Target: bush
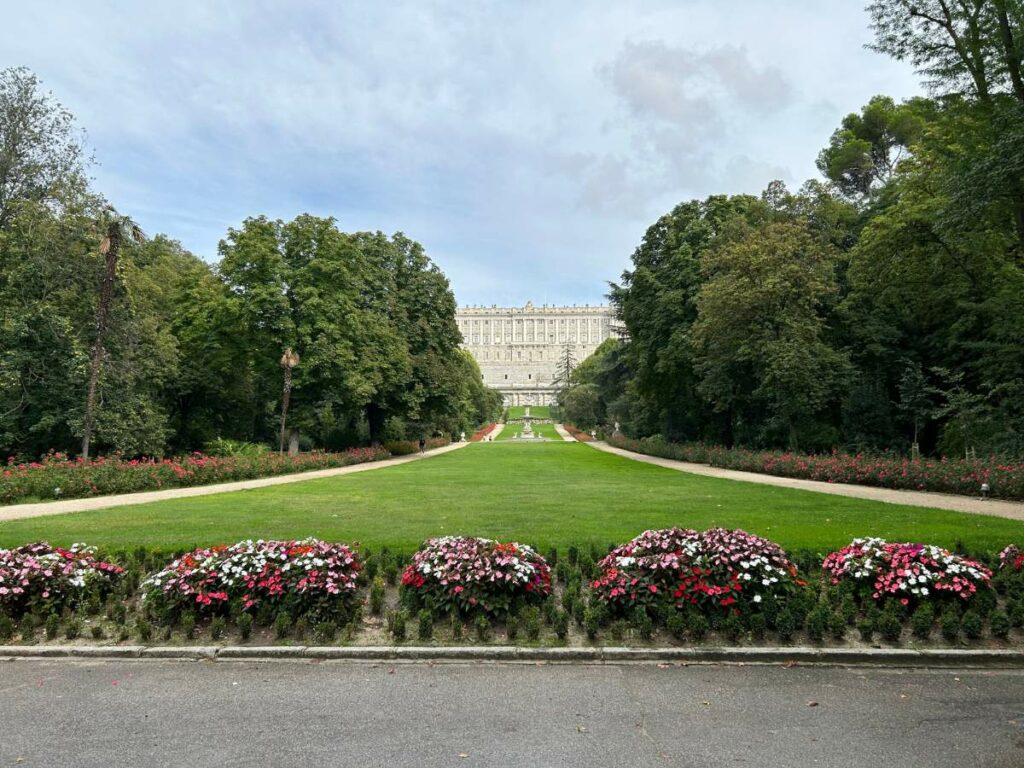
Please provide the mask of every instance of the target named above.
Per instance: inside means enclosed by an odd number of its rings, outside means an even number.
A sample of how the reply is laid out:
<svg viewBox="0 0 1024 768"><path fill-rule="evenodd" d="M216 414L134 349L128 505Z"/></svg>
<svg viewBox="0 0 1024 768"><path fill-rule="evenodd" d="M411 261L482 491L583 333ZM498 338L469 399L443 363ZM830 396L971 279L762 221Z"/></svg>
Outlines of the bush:
<svg viewBox="0 0 1024 768"><path fill-rule="evenodd" d="M780 640L784 642L791 641L799 625L797 619L789 608L782 608L776 617L775 628Z"/></svg>
<svg viewBox="0 0 1024 768"><path fill-rule="evenodd" d="M237 618L236 623L241 640L246 641L250 638L252 630L253 622L252 615L244 613Z"/></svg>
<svg viewBox="0 0 1024 768"><path fill-rule="evenodd" d="M491 624L486 615L479 615L475 622L476 637L479 642L486 642L490 639L491 629Z"/></svg>
<svg viewBox="0 0 1024 768"><path fill-rule="evenodd" d="M857 629L862 641L870 643L873 639L875 630L875 623L870 619L863 619L857 622Z"/></svg>
<svg viewBox="0 0 1024 768"><path fill-rule="evenodd" d="M569 628L569 614L563 610L558 610L554 618L553 627L554 631L558 639L563 642L567 639Z"/></svg>
<svg viewBox="0 0 1024 768"><path fill-rule="evenodd" d="M461 612L465 613L478 612L492 616L507 615L516 602L543 602L551 592L551 573L546 561L530 547L516 543L501 543L483 538L445 537L428 540L414 556L402 575L402 587L415 593L433 613Z"/></svg>
<svg viewBox="0 0 1024 768"><path fill-rule="evenodd" d="M53 547L46 542L38 542L13 549L0 549L0 610L16 617L29 610L51 611L86 603L92 599L99 600L110 591L126 569L95 558L96 549L78 543L68 548Z"/></svg>
<svg viewBox="0 0 1024 768"><path fill-rule="evenodd" d="M927 639L931 633L935 618L934 606L930 603L924 603L917 608L912 615L911 620L911 627L913 635L921 639Z"/></svg>
<svg viewBox="0 0 1024 768"><path fill-rule="evenodd" d="M598 564L602 574L591 585L596 597L610 607L621 612L638 605L646 606L675 605L678 609L690 605L713 611L723 609L749 611L758 610L763 601L791 594L804 583L796 580L796 570L782 549L772 542L739 530L713 529L700 533L693 530L675 528L646 531L628 543L616 548Z"/></svg>
<svg viewBox="0 0 1024 768"><path fill-rule="evenodd" d="M198 549L175 560L166 568L145 580L142 585L144 602L164 614L179 614L186 606L211 615L259 610L264 606L276 612L286 611L295 616L311 614L321 618L345 616L352 610L361 563L351 549L345 545L308 539L301 541L244 541L233 545Z"/></svg>
<svg viewBox="0 0 1024 768"><path fill-rule="evenodd" d="M1010 620L1006 613L1001 611L993 611L990 616L990 629L992 636L1003 641L1007 639L1010 631Z"/></svg>
<svg viewBox="0 0 1024 768"><path fill-rule="evenodd" d="M975 640L981 638L983 626L983 621L979 613L973 610L967 610L963 615L961 621L961 628L964 634L968 639Z"/></svg>
<svg viewBox="0 0 1024 768"><path fill-rule="evenodd" d="M266 445L218 437L204 445L205 452L208 456L224 458L244 458L251 459L263 457L271 451Z"/></svg>
<svg viewBox="0 0 1024 768"><path fill-rule="evenodd" d="M74 640L80 637L83 627L82 621L76 617L72 617L65 622L64 629L65 638L68 640Z"/></svg>
<svg viewBox="0 0 1024 768"><path fill-rule="evenodd" d="M406 615L404 611L393 611L388 614L387 621L388 629L395 642L403 642L406 638L407 633L406 622Z"/></svg>
<svg viewBox="0 0 1024 768"><path fill-rule="evenodd" d="M961 629L960 617L957 611L948 608L942 615L940 621L940 625L941 633L944 639L951 643L957 641Z"/></svg>
<svg viewBox="0 0 1024 768"><path fill-rule="evenodd" d="M859 588L863 597L869 596L875 600L897 598L905 607L912 601L940 599L944 596L967 600L977 593L980 588L988 589L992 572L981 563L959 556L937 546L912 543L891 543L879 538L854 539L849 546L828 555L823 562L823 569L835 585L850 581Z"/></svg>
<svg viewBox="0 0 1024 768"><path fill-rule="evenodd" d="M11 617L6 614L0 614L0 640L9 641L13 637L15 630L15 626Z"/></svg>
<svg viewBox="0 0 1024 768"><path fill-rule="evenodd" d="M370 612L374 615L380 615L383 609L385 596L385 581L381 578L377 576L372 583L370 593Z"/></svg>
<svg viewBox="0 0 1024 768"><path fill-rule="evenodd" d="M219 640L223 639L226 631L226 622L225 618L221 616L217 616L211 620L209 629L211 639L215 640Z"/></svg>
<svg viewBox="0 0 1024 768"><path fill-rule="evenodd" d="M425 610L420 610L417 615L417 638L422 641L427 641L431 639L433 635L433 618L429 611Z"/></svg>

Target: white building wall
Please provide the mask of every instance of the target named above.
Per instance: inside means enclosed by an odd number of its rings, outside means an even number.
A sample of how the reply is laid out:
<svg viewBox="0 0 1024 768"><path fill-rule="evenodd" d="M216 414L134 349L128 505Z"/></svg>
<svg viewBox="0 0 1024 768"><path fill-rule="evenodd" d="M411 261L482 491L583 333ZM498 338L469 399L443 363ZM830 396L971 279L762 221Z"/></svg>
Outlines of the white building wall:
<svg viewBox="0 0 1024 768"><path fill-rule="evenodd" d="M560 356L568 344L577 364L594 352L601 342L613 335L611 309L605 305L563 307L535 306L528 302L523 308L463 307L457 311L456 319L463 338L463 346L470 351L480 366L485 384L501 391L509 405L546 405L552 402L555 394L554 383Z"/></svg>

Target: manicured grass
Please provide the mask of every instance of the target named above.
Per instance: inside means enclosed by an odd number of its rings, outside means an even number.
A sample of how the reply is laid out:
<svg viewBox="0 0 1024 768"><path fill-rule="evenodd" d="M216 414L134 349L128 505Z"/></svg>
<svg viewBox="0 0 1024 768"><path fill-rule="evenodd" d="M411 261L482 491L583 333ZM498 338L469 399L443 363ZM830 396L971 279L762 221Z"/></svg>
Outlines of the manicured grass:
<svg viewBox="0 0 1024 768"><path fill-rule="evenodd" d="M509 440L515 438L522 431L523 423L507 423L499 434L496 440L499 441Z"/></svg>
<svg viewBox="0 0 1024 768"><path fill-rule="evenodd" d="M533 424L532 427L534 433L539 436L552 440L561 441L562 439L555 429L553 424ZM521 423L507 423L497 439L498 441L511 440L515 439L522 431L524 425Z"/></svg>
<svg viewBox="0 0 1024 768"><path fill-rule="evenodd" d="M530 415L537 418L550 418L550 406L530 406ZM522 418L525 414L526 406L508 406L508 419Z"/></svg>
<svg viewBox="0 0 1024 768"><path fill-rule="evenodd" d="M426 537L455 533L524 541L539 547L620 543L648 528L675 526L703 528L715 526L739 527L777 541L789 549L809 548L822 552L847 544L853 537L873 535L953 546L960 539L972 550L994 550L1012 542L1024 542L1024 523L1005 519L889 504L686 474L607 454L578 443L544 443L533 445L487 443L403 465L358 474L224 494L0 523L0 545L9 546L45 538L62 546L78 541L113 547L155 546L168 549L231 542L247 537L282 538L317 536L327 539L411 552Z"/></svg>

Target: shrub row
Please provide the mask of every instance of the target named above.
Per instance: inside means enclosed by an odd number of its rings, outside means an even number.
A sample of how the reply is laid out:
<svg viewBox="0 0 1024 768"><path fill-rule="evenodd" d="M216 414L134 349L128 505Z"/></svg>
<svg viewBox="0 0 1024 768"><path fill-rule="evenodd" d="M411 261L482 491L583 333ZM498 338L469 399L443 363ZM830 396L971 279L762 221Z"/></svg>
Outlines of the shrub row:
<svg viewBox="0 0 1024 768"><path fill-rule="evenodd" d="M10 459L0 474L0 503L11 503L26 499L50 499L73 498L212 484L345 466L388 458L391 454L383 447L370 447L334 453L312 451L292 456L273 453L216 457L196 453L188 456L164 459L125 459L118 456L102 457L93 460L69 459L63 454L51 453L38 462L16 463Z"/></svg>
<svg viewBox="0 0 1024 768"><path fill-rule="evenodd" d="M215 641L231 630L245 641L257 626L279 639L312 637L320 641L351 640L360 629L380 621L395 640L404 640L413 625L420 640L430 640L437 631L459 642L467 631L485 643L502 625L509 640L564 642L573 625L590 639L650 641L656 633L676 641L701 642L710 631L727 641L761 640L768 634L785 643L801 633L810 642L846 639L855 629L862 641L926 639L938 633L948 642L987 636L1003 642L1024 625L1024 559L1016 546L986 560L997 567L996 575L983 563L936 547L863 538L821 560L809 552L791 557L773 542L739 531L671 529L645 532L626 544L601 551L571 547L563 553L550 549L544 557L526 545L452 536L430 540L409 559L384 551L360 555L346 545L317 541L248 541L186 552L161 568L162 555L144 550L99 559L94 550L78 545L64 550L40 543L0 552L0 640L33 639L41 626L50 640L60 633L73 640L88 626L93 636L148 641L159 627L167 640L175 627L189 640L203 627ZM397 600L387 600L388 589L398 589Z"/></svg>
<svg viewBox="0 0 1024 768"><path fill-rule="evenodd" d="M636 439L619 436L609 436L606 441L613 446L640 453L729 469L828 482L866 485L897 489L927 491L979 496L983 482L989 486L989 495L1009 499L1024 499L1024 463L1001 462L994 459L920 459L834 452L830 454L815 455L753 450L695 443L671 443L659 437Z"/></svg>

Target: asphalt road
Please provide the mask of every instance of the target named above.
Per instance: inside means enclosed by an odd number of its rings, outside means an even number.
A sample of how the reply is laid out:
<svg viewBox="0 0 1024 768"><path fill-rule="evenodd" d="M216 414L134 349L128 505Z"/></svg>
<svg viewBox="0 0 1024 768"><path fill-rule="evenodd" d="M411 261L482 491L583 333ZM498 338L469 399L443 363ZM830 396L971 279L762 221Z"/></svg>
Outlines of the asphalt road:
<svg viewBox="0 0 1024 768"><path fill-rule="evenodd" d="M0 663L0 766L57 766L68 768L139 766L462 766L761 766L871 766L1018 768L1024 765L1024 672L894 670L760 666L374 664L345 662L19 661Z"/></svg>

